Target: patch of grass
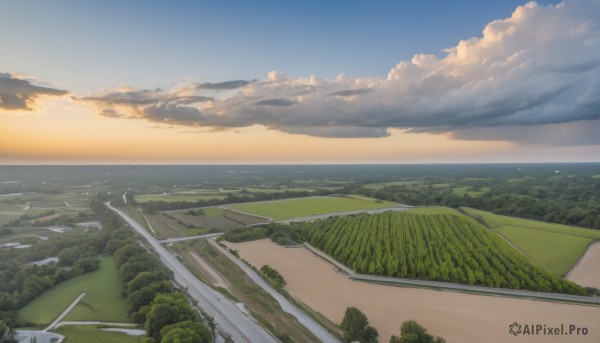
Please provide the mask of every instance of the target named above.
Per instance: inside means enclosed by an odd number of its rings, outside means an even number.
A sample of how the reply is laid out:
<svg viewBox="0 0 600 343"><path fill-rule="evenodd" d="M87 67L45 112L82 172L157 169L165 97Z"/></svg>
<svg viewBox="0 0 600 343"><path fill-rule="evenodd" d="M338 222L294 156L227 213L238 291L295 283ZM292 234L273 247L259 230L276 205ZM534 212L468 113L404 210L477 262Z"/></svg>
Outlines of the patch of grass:
<svg viewBox="0 0 600 343"><path fill-rule="evenodd" d="M451 208L439 206L432 206L430 207L415 207L408 210L410 213L423 214L428 214L426 215L435 214L448 214L461 215L459 211Z"/></svg>
<svg viewBox="0 0 600 343"><path fill-rule="evenodd" d="M227 197L227 195L219 194L161 194L145 194L143 195L136 195L135 200L139 203L143 203L153 201L176 202L181 202L179 201L188 202L195 202L200 200L223 199Z"/></svg>
<svg viewBox="0 0 600 343"><path fill-rule="evenodd" d="M600 240L600 231L538 221L516 218L494 214L489 212L468 208L461 208L464 212L483 223L493 231L501 235L523 252L535 263L557 275L564 275L578 260L585 251L590 243L595 240Z"/></svg>
<svg viewBox="0 0 600 343"><path fill-rule="evenodd" d="M476 191L471 189L473 188L469 186L465 186L463 187L456 187L452 189L454 194L458 195L459 196L464 196L465 194L471 197L478 197L482 195L490 190L490 187L482 187L481 190Z"/></svg>
<svg viewBox="0 0 600 343"><path fill-rule="evenodd" d="M398 205L389 201L370 200L347 197L309 197L307 198L301 198L276 201L256 202L230 205L224 206L229 208L257 215L279 220L338 212L342 212L358 210L365 210L391 207L395 207Z"/></svg>
<svg viewBox="0 0 600 343"><path fill-rule="evenodd" d="M53 332L66 336L64 343L103 343L107 342L116 343L135 343L140 342L140 337L128 335L124 333L103 331L95 326L87 325L83 325L81 326L65 326L52 330Z"/></svg>
<svg viewBox="0 0 600 343"><path fill-rule="evenodd" d="M18 313L19 320L41 326L49 324L77 298L83 291L88 293L66 318L66 320L92 320L116 322L129 322L126 299L121 297L123 285L118 277L113 258L104 256L101 260L101 266L99 270L76 277L61 283L43 293L25 306Z"/></svg>

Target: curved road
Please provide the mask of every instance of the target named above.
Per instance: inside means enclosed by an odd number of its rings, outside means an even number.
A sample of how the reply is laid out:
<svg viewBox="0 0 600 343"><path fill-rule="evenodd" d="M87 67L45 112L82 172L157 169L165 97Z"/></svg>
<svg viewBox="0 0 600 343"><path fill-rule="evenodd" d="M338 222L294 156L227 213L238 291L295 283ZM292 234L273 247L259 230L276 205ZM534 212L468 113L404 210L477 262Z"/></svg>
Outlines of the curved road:
<svg viewBox="0 0 600 343"><path fill-rule="evenodd" d="M145 229L125 213L113 207L108 202L104 204L118 214L133 228L148 241L153 248L159 255L161 260L174 274L175 281L187 289L188 293L193 299L197 300L200 307L209 315L214 317L215 321L223 331L227 332L236 343L248 342L273 343L278 342L273 337L249 317L243 313L233 302L227 299L219 293L201 282L189 271L181 264L177 258L168 251Z"/></svg>
<svg viewBox="0 0 600 343"><path fill-rule="evenodd" d="M304 326L309 330L324 343L339 343L339 340L313 319L305 313L292 304L282 295L272 287L257 273L239 259L235 257L228 251L215 242L214 238L208 239L208 241L213 247L217 249L244 271L255 283L277 300L284 311L292 315Z"/></svg>

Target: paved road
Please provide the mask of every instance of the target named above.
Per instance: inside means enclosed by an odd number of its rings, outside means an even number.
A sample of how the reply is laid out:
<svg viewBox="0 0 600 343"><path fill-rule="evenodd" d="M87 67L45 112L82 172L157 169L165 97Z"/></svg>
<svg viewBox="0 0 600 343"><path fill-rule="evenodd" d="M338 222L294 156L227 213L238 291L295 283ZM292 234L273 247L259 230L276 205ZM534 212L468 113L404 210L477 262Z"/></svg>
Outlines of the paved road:
<svg viewBox="0 0 600 343"><path fill-rule="evenodd" d="M189 271L146 230L139 224L123 212L111 206L109 202L105 205L118 214L141 235L146 239L153 248L159 255L161 260L174 274L175 281L184 287L186 287L189 294L193 299L197 300L199 305L206 313L214 318L220 329L228 333L236 343L248 342L249 343L259 342L263 343L276 343L277 341L251 318L242 313L236 305L214 290L201 282Z"/></svg>
<svg viewBox="0 0 600 343"><path fill-rule="evenodd" d="M458 291L482 294L496 295L544 300L581 303L600 305L600 298L596 297L590 297L561 294L509 289L474 286L445 282L419 280L380 276L361 274L356 273L352 270L334 259L322 251L305 242L305 246L314 253L332 264L347 274L350 279L355 280L408 286L417 287L424 287L445 290Z"/></svg>
<svg viewBox="0 0 600 343"><path fill-rule="evenodd" d="M332 217L344 216L365 213L370 214L374 214L383 213L389 211L404 211L413 208L406 206L400 206L396 207L392 207L376 209L366 210L360 210L341 212L337 212L310 216L294 218L291 219L274 221L275 223L288 224L295 222L301 222L312 221L322 219L326 219Z"/></svg>
<svg viewBox="0 0 600 343"><path fill-rule="evenodd" d="M213 233L201 235L193 236L181 237L175 238L171 238L159 241L157 242L164 244L168 243L172 243L191 240L204 239L224 235L222 234L224 233L221 232L217 233Z"/></svg>
<svg viewBox="0 0 600 343"><path fill-rule="evenodd" d="M88 293L84 292L77 297L50 325L43 330L45 332L55 327L57 327L57 324L62 321L62 320L78 303L78 302Z"/></svg>
<svg viewBox="0 0 600 343"><path fill-rule="evenodd" d="M258 285L275 299L276 299L284 311L292 315L303 325L315 335L320 340L325 343L339 343L339 340L313 319L292 304L282 295L267 283L261 276L248 266L214 241L214 237L213 239L208 239L209 244L210 244L221 252L239 267Z"/></svg>
<svg viewBox="0 0 600 343"><path fill-rule="evenodd" d="M112 322L92 321L63 321L58 323L52 328L57 328L63 326L85 325L103 325L119 327L136 327L140 324L132 323L116 323Z"/></svg>

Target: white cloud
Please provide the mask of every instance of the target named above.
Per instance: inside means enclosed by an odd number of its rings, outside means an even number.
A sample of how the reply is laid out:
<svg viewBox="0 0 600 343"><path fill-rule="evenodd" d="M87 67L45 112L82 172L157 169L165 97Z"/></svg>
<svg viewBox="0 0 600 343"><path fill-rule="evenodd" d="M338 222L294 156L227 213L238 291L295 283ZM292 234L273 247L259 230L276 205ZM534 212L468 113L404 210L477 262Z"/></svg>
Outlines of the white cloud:
<svg viewBox="0 0 600 343"><path fill-rule="evenodd" d="M462 40L455 46L444 50L446 55L441 58L426 54L417 54L409 61L402 61L392 68L386 77L354 78L343 74L332 80L325 80L316 76L294 79L282 72L272 71L261 81L234 80L216 84L192 84L185 86L187 101L172 99L181 89L146 91L130 90L90 96L80 100L92 102L108 115L119 115L175 124L217 128L234 128L258 124L286 132L328 137L368 137L388 135L388 128L404 128L416 131L453 131L485 127L537 125L600 119L600 1L574 0L555 5L541 6L533 2L517 8L510 18L493 21L484 28L482 36ZM223 90L238 89L231 97L218 100L210 97L194 98L200 92ZM129 102L115 103L122 98ZM115 111L114 106L120 107L121 112Z"/></svg>

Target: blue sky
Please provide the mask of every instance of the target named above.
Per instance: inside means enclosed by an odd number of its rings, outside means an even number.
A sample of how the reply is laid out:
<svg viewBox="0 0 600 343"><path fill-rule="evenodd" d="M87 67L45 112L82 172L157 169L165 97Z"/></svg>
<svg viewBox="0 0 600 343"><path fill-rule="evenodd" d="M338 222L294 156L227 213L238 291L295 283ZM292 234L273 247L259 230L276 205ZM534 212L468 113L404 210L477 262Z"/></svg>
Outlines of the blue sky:
<svg viewBox="0 0 600 343"><path fill-rule="evenodd" d="M0 163L360 163L600 161L600 12L600 0L537 1L246 1L3 1L0 16Z"/></svg>
<svg viewBox="0 0 600 343"><path fill-rule="evenodd" d="M331 79L341 72L357 77L383 76L399 61L409 59L416 53L442 54L441 50L455 45L459 40L480 35L484 26L494 19L509 17L520 1L220 1L16 1L5 4L0 14L0 27L5 48L0 56L0 65L6 70L15 71L58 83L62 87L84 91L127 84L139 87L159 87L188 78L214 82L235 79L263 78L270 70L283 71L294 77L316 75Z"/></svg>

